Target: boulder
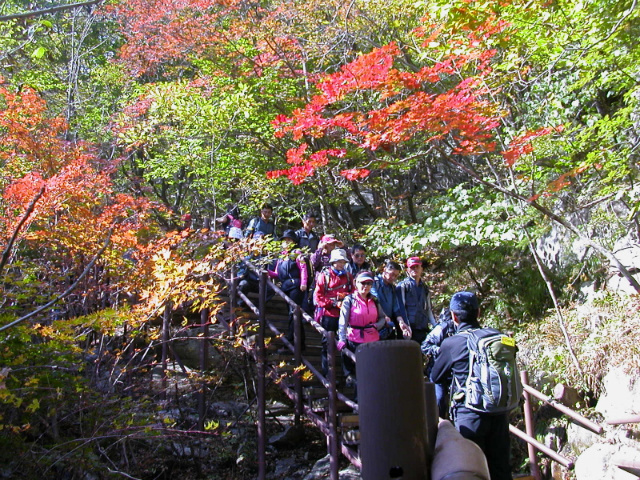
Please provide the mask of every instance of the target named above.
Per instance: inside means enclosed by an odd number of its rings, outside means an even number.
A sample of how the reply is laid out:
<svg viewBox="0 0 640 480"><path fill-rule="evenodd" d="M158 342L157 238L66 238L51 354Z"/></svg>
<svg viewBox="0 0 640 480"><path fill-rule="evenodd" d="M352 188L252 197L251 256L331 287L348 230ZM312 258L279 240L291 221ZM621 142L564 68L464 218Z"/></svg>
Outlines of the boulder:
<svg viewBox="0 0 640 480"><path fill-rule="evenodd" d="M618 416L622 414L640 414L640 385L635 374L626 372L623 366L619 366L611 368L604 378L603 381L604 392L600 397L596 406L596 411L602 414L605 418L610 417Z"/></svg>
<svg viewBox="0 0 640 480"><path fill-rule="evenodd" d="M330 456L327 455L316 462L312 469L304 478L304 480L324 480L330 477ZM354 467L350 465L349 467L339 472L339 480L362 480L359 471Z"/></svg>
<svg viewBox="0 0 640 480"><path fill-rule="evenodd" d="M583 452L578 458L576 462L575 469L576 480L633 480L639 478L635 475L633 475L617 467L616 464L624 462L626 460L637 458L640 456L640 452L628 446L611 444L595 444Z"/></svg>

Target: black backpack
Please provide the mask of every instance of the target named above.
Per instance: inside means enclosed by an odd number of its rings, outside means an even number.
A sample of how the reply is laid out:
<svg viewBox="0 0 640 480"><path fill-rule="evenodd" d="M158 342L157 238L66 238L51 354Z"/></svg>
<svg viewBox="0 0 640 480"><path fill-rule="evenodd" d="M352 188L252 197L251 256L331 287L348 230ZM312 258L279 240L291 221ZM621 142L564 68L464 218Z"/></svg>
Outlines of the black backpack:
<svg viewBox="0 0 640 480"><path fill-rule="evenodd" d="M492 328L466 330L460 334L467 336L467 344L469 352L469 373L464 386L457 384L457 392L464 391L464 407L474 411L484 413L505 413L518 406L523 390L516 361L517 346L514 339Z"/></svg>

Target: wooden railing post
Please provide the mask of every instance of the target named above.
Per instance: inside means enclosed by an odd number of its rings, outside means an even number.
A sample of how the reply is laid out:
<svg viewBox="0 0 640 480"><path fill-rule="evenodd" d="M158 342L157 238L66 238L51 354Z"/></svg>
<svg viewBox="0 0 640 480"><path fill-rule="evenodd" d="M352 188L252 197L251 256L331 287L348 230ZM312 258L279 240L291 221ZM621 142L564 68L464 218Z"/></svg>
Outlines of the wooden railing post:
<svg viewBox="0 0 640 480"><path fill-rule="evenodd" d="M230 274L231 278L229 284L229 306L230 310L229 315L229 324L231 327L231 333L234 337L237 332L237 327L235 314L235 310L237 306L237 280L236 282L237 266L234 264L232 264Z"/></svg>
<svg viewBox="0 0 640 480"><path fill-rule="evenodd" d="M200 370L202 377L200 390L198 400L198 405L199 419L198 426L200 431L204 431L204 426L206 414L206 389L205 372L208 367L208 347L209 343L208 339L209 335L209 318L210 310L207 308L203 308L200 313L200 318L202 329L202 342L200 356Z"/></svg>
<svg viewBox="0 0 640 480"><path fill-rule="evenodd" d="M525 430L526 434L535 438L535 429L533 419L533 409L530 394L525 390L523 394L524 398L524 403L523 410L524 408ZM528 452L531 476L536 480L541 480L541 473L537 462L536 449L531 443L527 443ZM528 376L528 372L523 370L521 373L521 381L523 385L528 385L529 381Z"/></svg>
<svg viewBox="0 0 640 480"><path fill-rule="evenodd" d="M302 364L302 338L301 307L297 306L294 312L294 358L296 367L299 368ZM302 384L302 371L298 370L294 375L294 386L296 395L295 410L294 425L301 425L301 417L303 413Z"/></svg>
<svg viewBox="0 0 640 480"><path fill-rule="evenodd" d="M258 412L258 423L257 428L258 432L258 480L264 480L266 477L266 412L265 371L265 339L266 315L267 271L261 271L259 279L259 325L257 339L257 390Z"/></svg>
<svg viewBox="0 0 640 480"><path fill-rule="evenodd" d="M338 433L337 428L337 398L336 365L336 355L335 332L327 331L328 354L328 379L329 383L328 396L328 417L327 419L330 433L328 437L328 448L330 456L330 472L332 480L338 480L339 476L339 454L340 454Z"/></svg>
<svg viewBox="0 0 640 480"><path fill-rule="evenodd" d="M167 394L167 377L168 355L168 351L170 336L170 324L172 313L172 302L167 300L163 314L162 333L162 343L161 366L162 370L161 393L161 398L166 400Z"/></svg>

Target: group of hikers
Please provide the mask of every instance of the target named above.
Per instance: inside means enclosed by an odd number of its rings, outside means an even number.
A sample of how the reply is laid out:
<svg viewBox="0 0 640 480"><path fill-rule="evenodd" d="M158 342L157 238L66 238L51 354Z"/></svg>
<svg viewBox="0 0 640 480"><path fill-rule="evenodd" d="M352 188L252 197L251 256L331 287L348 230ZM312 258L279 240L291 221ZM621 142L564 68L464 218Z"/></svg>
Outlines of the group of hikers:
<svg viewBox="0 0 640 480"><path fill-rule="evenodd" d="M345 350L356 351L360 344L391 339L409 339L419 343L426 360L425 374L436 386L436 396L440 417L451 419L460 433L480 446L487 458L492 480L510 479L508 412L518 404L521 389L515 364L515 342L495 329L480 328L478 299L474 293L463 291L454 294L437 321L433 313L430 291L423 278L424 260L414 255L405 261L406 278L396 283L403 269L398 262L387 260L380 273L374 274L366 257L366 248L359 243L346 250L343 242L328 233L320 237L315 231L316 215L306 214L299 230L288 229L280 237L282 253L269 269L269 276L280 281L281 289L326 330L337 333L337 347L342 353L342 364L347 386L353 386L357 397L356 366ZM215 220L225 225L228 238L275 237L275 227L271 218L273 210L272 205L264 204L260 216L251 220L243 233L235 211ZM246 293L257 288L257 276L246 269L238 287ZM322 337L321 372L326 375L328 370L327 337ZM290 308L287 340L294 341L294 308ZM492 367L488 358L497 353L500 358ZM483 367L493 372L475 372ZM302 334L301 342L303 350L305 340ZM497 374L497 380L486 379Z"/></svg>

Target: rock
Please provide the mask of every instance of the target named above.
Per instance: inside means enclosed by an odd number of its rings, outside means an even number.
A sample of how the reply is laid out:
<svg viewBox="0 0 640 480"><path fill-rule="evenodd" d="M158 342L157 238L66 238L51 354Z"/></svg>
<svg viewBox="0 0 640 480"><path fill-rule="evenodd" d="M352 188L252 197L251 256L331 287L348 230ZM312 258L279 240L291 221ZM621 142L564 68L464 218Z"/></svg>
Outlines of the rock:
<svg viewBox="0 0 640 480"><path fill-rule="evenodd" d="M553 396L556 401L558 401L564 405L571 408L575 407L581 400L578 390L572 387L567 386L563 384L559 383L554 388Z"/></svg>
<svg viewBox="0 0 640 480"><path fill-rule="evenodd" d="M280 448L291 448L298 447L301 441L303 441L305 436L303 428L298 426L287 426L284 431L273 436L269 438L269 443L275 447Z"/></svg>
<svg viewBox="0 0 640 480"><path fill-rule="evenodd" d="M177 333L172 344L173 349L183 363L188 368L200 368L200 360L202 345L204 341L201 337L201 328L188 328ZM215 369L224 367L224 361L220 356L217 350L211 346L207 350L209 368ZM214 335L215 331L214 326L210 326L210 335Z"/></svg>
<svg viewBox="0 0 640 480"><path fill-rule="evenodd" d="M596 406L596 411L602 414L605 418L617 416L624 414L635 414L640 413L640 383L634 375L625 372L624 367L619 366L611 368L604 378L603 381L604 392L600 397Z"/></svg>
<svg viewBox="0 0 640 480"><path fill-rule="evenodd" d="M576 480L633 480L638 478L638 477L622 470L615 465L621 462L625 459L633 459L639 457L639 451L625 445L597 444L590 447L579 456L576 462L575 469Z"/></svg>
<svg viewBox="0 0 640 480"><path fill-rule="evenodd" d="M635 290L631 285L628 280L619 274L611 276L607 282L607 289L621 296L632 296L638 294ZM640 282L640 275L636 273L632 275L636 280L636 281Z"/></svg>
<svg viewBox="0 0 640 480"><path fill-rule="evenodd" d="M303 480L324 480L330 477L330 456L327 455L316 462L310 473L305 476ZM359 472L354 466L349 466L349 467L339 472L339 480L362 480Z"/></svg>
<svg viewBox="0 0 640 480"><path fill-rule="evenodd" d="M573 453L577 455L584 451L601 440L600 436L574 423L570 423L567 429L567 442Z"/></svg>
<svg viewBox="0 0 640 480"><path fill-rule="evenodd" d="M559 426L553 426L547 428L545 432L544 440L544 444L551 449L555 451L560 451L561 447L566 440L567 436L566 428Z"/></svg>
<svg viewBox="0 0 640 480"><path fill-rule="evenodd" d="M277 461L273 474L269 476L275 479L283 479L294 472L297 468L297 464L295 456L293 456L288 458Z"/></svg>
<svg viewBox="0 0 640 480"><path fill-rule="evenodd" d="M208 414L217 417L230 417L235 418L241 415L247 411L248 405L245 403L230 401L213 402L208 408Z"/></svg>

